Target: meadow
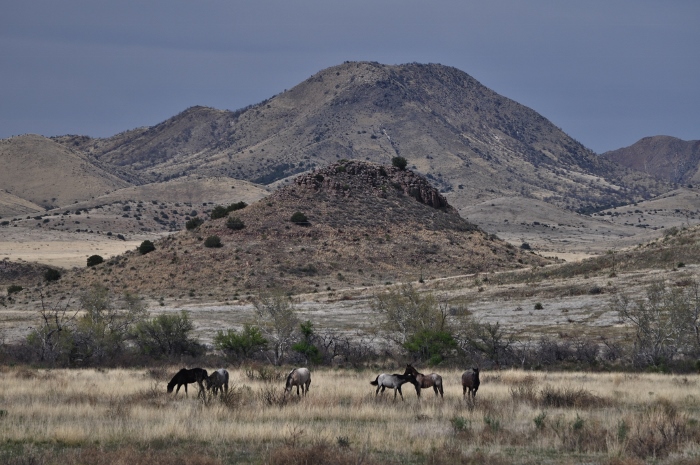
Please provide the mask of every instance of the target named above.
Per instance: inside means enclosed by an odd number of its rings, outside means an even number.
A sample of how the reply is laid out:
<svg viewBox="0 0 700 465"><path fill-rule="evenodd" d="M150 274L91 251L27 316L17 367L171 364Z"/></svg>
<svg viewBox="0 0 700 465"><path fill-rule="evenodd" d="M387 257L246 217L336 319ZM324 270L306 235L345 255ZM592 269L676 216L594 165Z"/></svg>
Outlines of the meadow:
<svg viewBox="0 0 700 465"><path fill-rule="evenodd" d="M296 463L579 463L624 464L651 463L687 464L700 463L700 376L626 373L584 373L509 371L482 372L481 386L474 402L463 399L459 370L441 370L445 387L444 401L425 389L419 401L411 384L404 385L405 402L388 391L377 397L370 383L380 371L337 369L313 369L309 396L284 395L284 370L267 366L232 368L228 394L218 397L197 395L196 385L189 385L189 394L167 395L166 384L177 369L37 369L26 367L3 367L0 378L0 462L8 464L146 464L174 463L203 464L251 463L291 464Z"/></svg>

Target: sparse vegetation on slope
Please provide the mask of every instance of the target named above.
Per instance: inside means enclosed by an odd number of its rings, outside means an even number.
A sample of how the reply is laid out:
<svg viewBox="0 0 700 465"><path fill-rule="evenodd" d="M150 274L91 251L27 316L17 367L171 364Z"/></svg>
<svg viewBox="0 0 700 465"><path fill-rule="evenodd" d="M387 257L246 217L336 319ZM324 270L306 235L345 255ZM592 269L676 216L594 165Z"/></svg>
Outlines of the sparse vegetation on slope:
<svg viewBox="0 0 700 465"><path fill-rule="evenodd" d="M504 243L461 218L442 196L423 178L410 171L364 162L344 161L298 178L293 185L279 190L265 199L237 212L237 216L246 226L241 229L229 228L225 218L207 221L195 230L172 235L155 243L156 250L143 257L129 254L111 260L110 273L95 276L146 294L154 292L177 295L175 290L196 288L222 296L268 287L282 287L307 292L339 286L356 286L482 271L519 268L534 263L547 263L541 257ZM294 226L289 220L294 212L302 212L308 220L305 227ZM218 236L223 247L207 248L201 241L208 236ZM94 279L84 274L75 279ZM148 280L140 278L146 274L152 278Z"/></svg>

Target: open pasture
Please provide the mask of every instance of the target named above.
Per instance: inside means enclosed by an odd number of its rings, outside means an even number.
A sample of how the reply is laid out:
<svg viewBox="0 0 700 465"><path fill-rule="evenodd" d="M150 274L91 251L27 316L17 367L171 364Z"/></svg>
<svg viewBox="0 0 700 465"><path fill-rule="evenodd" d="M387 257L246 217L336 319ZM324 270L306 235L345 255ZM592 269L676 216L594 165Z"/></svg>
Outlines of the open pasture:
<svg viewBox="0 0 700 465"><path fill-rule="evenodd" d="M445 400L438 400L430 389L424 390L420 401L410 383L403 386L405 401L394 400L391 390L376 398L371 382L380 371L312 370L310 391L306 398L283 394L285 370L268 367L231 369L230 392L222 397L198 398L196 385L190 385L188 398L181 389L177 397L166 394L166 384L178 368L150 370L39 370L26 367L5 368L0 372L0 459L2 463L179 463L275 463L331 462L338 463L468 463L482 461L501 463L700 463L700 377L648 374L551 373L518 371L482 372L480 389L473 404L462 399L461 370L437 370L444 378Z"/></svg>

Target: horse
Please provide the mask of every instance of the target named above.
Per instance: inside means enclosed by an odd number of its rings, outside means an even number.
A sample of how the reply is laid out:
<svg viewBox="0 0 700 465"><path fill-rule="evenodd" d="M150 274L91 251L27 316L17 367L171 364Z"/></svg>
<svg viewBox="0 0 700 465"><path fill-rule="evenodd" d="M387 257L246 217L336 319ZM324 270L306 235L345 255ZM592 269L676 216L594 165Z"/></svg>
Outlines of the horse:
<svg viewBox="0 0 700 465"><path fill-rule="evenodd" d="M411 374L390 374L382 373L373 381L370 382L370 384L377 387L375 394L375 398L381 390L383 395L385 388L389 387L394 389L394 401L396 398L397 390L401 397L402 401L404 400L401 389L401 386L407 382L409 382L415 386L417 391L419 390L419 385L417 382L415 377Z"/></svg>
<svg viewBox="0 0 700 465"><path fill-rule="evenodd" d="M222 368L213 372L205 379L206 389L209 390L213 390L213 394L216 395L220 389L225 392L228 392L229 372L225 369Z"/></svg>
<svg viewBox="0 0 700 465"><path fill-rule="evenodd" d="M170 381L167 386L167 392L171 393L177 384L176 396L179 391L180 387L184 385L185 392L187 397L187 384L197 382L199 386L199 395L203 395L204 391L203 381L208 378L207 371L201 368L196 368L190 369L182 368Z"/></svg>
<svg viewBox="0 0 700 465"><path fill-rule="evenodd" d="M469 394L472 400L474 400L478 389L480 384L479 375L479 368L476 367L466 371L462 374L463 398L467 394L467 390L469 390Z"/></svg>
<svg viewBox="0 0 700 465"><path fill-rule="evenodd" d="M428 388L432 387L437 398L439 392L440 397L444 398L443 393L444 395L442 377L434 372L428 375L420 373L411 365L407 363L404 375L410 374L414 376L417 382L416 387L416 391L419 398L420 394L422 388Z"/></svg>
<svg viewBox="0 0 700 465"><path fill-rule="evenodd" d="M293 386L296 386L297 390L297 394L299 397L299 388L301 385L301 390L304 397L308 393L309 387L311 383L311 378L310 371L306 368L296 368L291 370L286 379L285 390L285 395L292 390Z"/></svg>

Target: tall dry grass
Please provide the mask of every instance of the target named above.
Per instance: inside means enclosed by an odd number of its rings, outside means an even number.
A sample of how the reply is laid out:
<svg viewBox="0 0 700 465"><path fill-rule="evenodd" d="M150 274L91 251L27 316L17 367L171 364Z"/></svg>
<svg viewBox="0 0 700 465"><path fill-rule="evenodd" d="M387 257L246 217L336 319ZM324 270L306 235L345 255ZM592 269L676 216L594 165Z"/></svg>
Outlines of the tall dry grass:
<svg viewBox="0 0 700 465"><path fill-rule="evenodd" d="M189 396L165 394L167 381L177 370L38 370L26 368L4 368L0 374L0 443L49 446L73 453L76 463L100 463L82 456L102 456L95 445L111 445L125 451L143 450L145 458L155 447L169 450L177 444L191 444L183 454L202 448L197 460L212 459L209 463L262 462L277 463L330 462L347 463L408 460L417 463L470 462L480 458L493 463L560 463L563 457L575 463L582 456L596 463L614 460L665 461L690 460L700 454L700 377L650 374L549 373L514 371L482 373L482 383L474 403L463 400L459 371L444 370L445 400L439 400L427 389L419 402L412 385L404 385L404 401L394 401L390 391L377 398L370 383L377 372L323 369L313 371L309 396L283 395L283 382L274 376L257 377L250 369L231 370L231 388L224 398L198 398L196 385L190 385ZM0 449L9 461L9 448ZM63 463L73 463L63 454ZM130 465L142 462L127 460Z"/></svg>

